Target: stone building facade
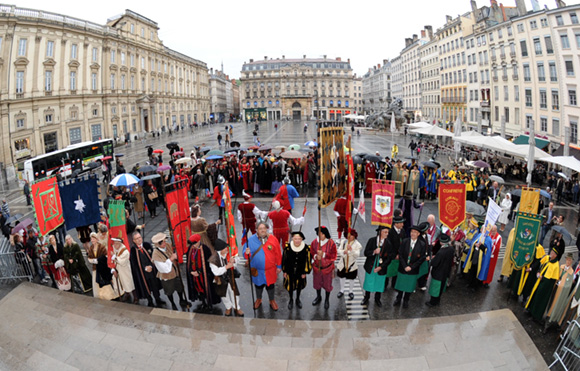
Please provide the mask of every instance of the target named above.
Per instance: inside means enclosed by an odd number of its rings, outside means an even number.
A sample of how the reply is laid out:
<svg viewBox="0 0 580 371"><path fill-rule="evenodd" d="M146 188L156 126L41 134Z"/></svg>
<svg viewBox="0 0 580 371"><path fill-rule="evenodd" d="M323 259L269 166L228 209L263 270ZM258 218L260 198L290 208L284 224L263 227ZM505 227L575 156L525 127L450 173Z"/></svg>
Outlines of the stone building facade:
<svg viewBox="0 0 580 371"><path fill-rule="evenodd" d="M266 57L262 60L255 61L251 58L249 62L243 64L240 79L242 83L240 93L242 97L242 108L245 120L279 120L283 119L298 120L304 120L318 118L328 120L340 120L343 116L353 112L351 104L353 98L353 73L350 64L350 60L344 61L340 58L317 58L287 59L283 55L282 58L270 59Z"/></svg>
<svg viewBox="0 0 580 371"><path fill-rule="evenodd" d="M69 145L104 138L133 139L151 132L209 119L209 96L207 67L205 63L177 52L165 46L159 38L157 23L130 10L107 21L105 26L59 14L10 6L0 5L0 160L9 178L14 177L18 166L27 158L64 148Z"/></svg>

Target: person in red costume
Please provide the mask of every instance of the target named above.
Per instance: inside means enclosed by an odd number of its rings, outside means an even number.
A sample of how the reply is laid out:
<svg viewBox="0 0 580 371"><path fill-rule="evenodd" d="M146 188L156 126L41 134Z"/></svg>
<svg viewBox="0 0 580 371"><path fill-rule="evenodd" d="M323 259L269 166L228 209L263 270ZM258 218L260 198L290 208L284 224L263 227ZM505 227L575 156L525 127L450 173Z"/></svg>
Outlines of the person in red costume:
<svg viewBox="0 0 580 371"><path fill-rule="evenodd" d="M252 282L255 286L257 299L254 303L254 309L258 309L262 303L262 295L265 287L270 301L270 306L274 311L278 311L278 306L275 300L275 285L278 275L281 271L282 255L281 248L276 237L268 233L267 227L265 223L259 223L257 227L257 234L251 236L245 245L244 256L249 261L249 265Z"/></svg>
<svg viewBox="0 0 580 371"><path fill-rule="evenodd" d="M268 215L270 228L273 234L278 240L281 246L285 246L289 239L289 233L290 231L288 223L292 223L293 226L303 224L304 220L304 217L295 218L287 211L282 209L279 201L273 201L272 206L272 211Z"/></svg>
<svg viewBox="0 0 580 371"><path fill-rule="evenodd" d="M376 164L367 160L366 164L365 165L365 176L366 184L365 193L370 194L372 194L372 187L373 181L376 177Z"/></svg>
<svg viewBox="0 0 580 371"><path fill-rule="evenodd" d="M337 200L334 207L334 211L337 218L337 223L338 227L337 229L339 241L341 239L343 232L346 236L348 229L348 225L346 218L347 204L346 196L343 196Z"/></svg>
<svg viewBox="0 0 580 371"><path fill-rule="evenodd" d="M239 221L242 225L243 229L247 231L251 231L252 234L256 234L256 222L257 218L265 218L268 213L260 210L254 203L250 202L252 197L244 191L242 193L244 200L244 202L238 205L237 216Z"/></svg>
<svg viewBox="0 0 580 371"><path fill-rule="evenodd" d="M249 191L252 189L251 186L251 177L252 173L251 170L251 166L246 158L242 158L240 166L241 174L242 172L243 184L243 189Z"/></svg>
<svg viewBox="0 0 580 371"><path fill-rule="evenodd" d="M311 255L313 258L313 284L314 288L317 292L317 295L312 304L316 306L322 301L321 291L323 287L326 292L324 307L325 309L329 309L329 300L330 294L333 288L332 284L334 268L334 263L337 257L337 248L335 243L330 237L330 232L326 226L316 227L315 230L318 236L311 244Z"/></svg>
<svg viewBox="0 0 580 371"><path fill-rule="evenodd" d="M488 274L486 279L483 283L485 288L488 288L490 283L492 282L494 273L498 258L500 249L502 244L502 239L501 235L497 231L497 226L495 225L491 227L490 235L492 242L492 251L488 270Z"/></svg>

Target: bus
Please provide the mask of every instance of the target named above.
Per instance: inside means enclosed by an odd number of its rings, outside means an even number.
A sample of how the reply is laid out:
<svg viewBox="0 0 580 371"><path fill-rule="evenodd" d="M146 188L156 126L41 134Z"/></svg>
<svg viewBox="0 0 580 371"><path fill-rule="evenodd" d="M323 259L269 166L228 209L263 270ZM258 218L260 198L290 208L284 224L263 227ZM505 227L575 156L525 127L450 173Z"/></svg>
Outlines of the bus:
<svg viewBox="0 0 580 371"><path fill-rule="evenodd" d="M113 157L114 153L114 141L111 139L105 139L92 142L84 142L67 146L66 148L34 157L25 161L22 173L23 178L31 182L38 179L54 175L58 173L64 178L69 176L76 170L82 171L86 169L89 162L98 161L107 156Z"/></svg>

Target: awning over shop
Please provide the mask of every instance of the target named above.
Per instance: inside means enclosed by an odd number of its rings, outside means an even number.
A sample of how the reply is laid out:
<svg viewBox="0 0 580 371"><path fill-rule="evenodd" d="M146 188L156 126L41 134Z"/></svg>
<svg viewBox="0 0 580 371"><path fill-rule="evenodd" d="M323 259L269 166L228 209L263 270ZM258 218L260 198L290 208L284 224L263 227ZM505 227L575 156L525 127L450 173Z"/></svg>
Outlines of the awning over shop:
<svg viewBox="0 0 580 371"><path fill-rule="evenodd" d="M529 136L527 135L523 134L514 139L513 143L518 145L523 144L528 144L529 142ZM537 148L544 149L550 142L549 140L541 139L536 137L535 139L535 143Z"/></svg>

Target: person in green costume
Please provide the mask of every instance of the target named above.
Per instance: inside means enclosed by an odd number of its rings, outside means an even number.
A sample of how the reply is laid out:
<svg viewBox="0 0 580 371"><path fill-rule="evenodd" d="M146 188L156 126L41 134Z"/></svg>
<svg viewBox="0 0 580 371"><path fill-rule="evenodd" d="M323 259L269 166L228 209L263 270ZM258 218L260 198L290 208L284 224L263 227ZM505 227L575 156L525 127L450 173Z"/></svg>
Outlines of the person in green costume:
<svg viewBox="0 0 580 371"><path fill-rule="evenodd" d="M433 258L431 262L431 280L429 290L431 297L430 301L425 303L427 306L432 307L440 304L441 296L445 289L447 280L449 277L453 265L453 261L455 250L450 246L451 238L446 234L443 233L439 235L439 240L441 247L437 253Z"/></svg>
<svg viewBox="0 0 580 371"><path fill-rule="evenodd" d="M421 229L416 225L411 227L410 238L405 239L399 249L399 264L397 280L395 288L398 292L394 305L397 306L403 302L403 308L408 308L408 303L411 295L414 291L416 287L419 274L420 265L425 261L427 254L427 249L425 241L421 238L419 238Z"/></svg>
<svg viewBox="0 0 580 371"><path fill-rule="evenodd" d="M526 309L530 312L535 321L539 321L543 320L544 314L549 303L552 292L559 278L560 272L558 259L558 252L556 249L552 249L549 256L547 255L542 258L540 268L534 285L526 305Z"/></svg>

